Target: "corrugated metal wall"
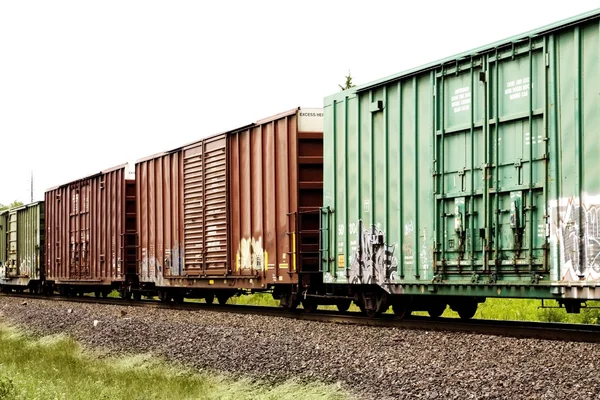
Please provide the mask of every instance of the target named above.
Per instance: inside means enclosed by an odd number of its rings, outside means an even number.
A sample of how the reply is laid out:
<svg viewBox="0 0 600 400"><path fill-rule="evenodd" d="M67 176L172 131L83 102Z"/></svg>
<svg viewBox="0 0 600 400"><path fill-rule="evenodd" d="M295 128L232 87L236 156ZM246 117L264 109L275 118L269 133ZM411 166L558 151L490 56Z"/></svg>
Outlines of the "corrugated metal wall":
<svg viewBox="0 0 600 400"><path fill-rule="evenodd" d="M207 139L198 144L184 149L183 170L184 229L184 252L185 256L184 267L186 275L224 275L230 271L227 260L228 243L227 238L227 179L226 140L223 135L215 138Z"/></svg>
<svg viewBox="0 0 600 400"><path fill-rule="evenodd" d="M600 83L596 66L600 54L599 17L597 13L569 23L460 56L328 97L325 109L325 204L335 210L327 224L329 231L327 246L334 257L324 264L325 279L331 282L378 283L389 289L393 283L441 282L465 285L521 283L524 287L576 282L581 284L600 281L600 230L598 226L600 203L600 175L596 173L600 148L600 113L596 110ZM546 293L513 288L511 293L491 291L492 295L535 297ZM576 289L566 296L578 296Z"/></svg>
<svg viewBox="0 0 600 400"><path fill-rule="evenodd" d="M42 256L44 248L44 203L40 202L27 205L21 208L17 209L17 275L29 277L31 279L41 279L43 258Z"/></svg>
<svg viewBox="0 0 600 400"><path fill-rule="evenodd" d="M134 182L127 179L126 166L120 166L93 176L78 180L47 191L45 195L47 216L46 223L46 263L48 279L60 282L76 282L94 284L108 284L112 282L124 280L126 271L131 271L134 266L127 266L128 257L125 249L135 246L131 241L135 239L135 197Z"/></svg>
<svg viewBox="0 0 600 400"><path fill-rule="evenodd" d="M290 232L294 231L294 219L289 213L297 210L298 200L297 139L297 109L268 120L259 121L253 126L229 134L229 168L231 241L230 258L235 265L235 274L267 276L270 281L281 279L281 282L288 282L294 265L290 260L292 250Z"/></svg>
<svg viewBox="0 0 600 400"><path fill-rule="evenodd" d="M43 258L42 256L44 243L44 202L36 202L9 210L0 215L0 244L1 260L0 279L6 283L26 286L31 279L41 279Z"/></svg>
<svg viewBox="0 0 600 400"><path fill-rule="evenodd" d="M229 270L227 255L228 244L227 239L227 200L225 135L219 135L164 154L136 162L137 186L140 278L142 282L153 282L159 285L171 285L164 277L225 275Z"/></svg>
<svg viewBox="0 0 600 400"><path fill-rule="evenodd" d="M293 212L319 208L322 196L322 109L315 110L303 120L308 131L298 135L299 109L294 109L248 126L203 140L173 151L138 161L136 165L138 207L139 257L140 280L161 286L180 285L181 281L166 278L179 278L192 279L184 284L200 286L206 283L195 279L234 275L248 278L243 285L262 285L273 282L288 283L292 281L296 265L291 259L297 252L293 243L296 220ZM305 217L307 231L304 251L313 251L312 257L316 260L318 255L318 213L313 218ZM299 209L299 192L302 200Z"/></svg>
<svg viewBox="0 0 600 400"><path fill-rule="evenodd" d="M138 253L140 280L144 282L162 280L164 267L164 275L181 275L182 271L183 221L183 163L181 151L176 151L142 161L136 162L137 217L137 226L139 245Z"/></svg>
<svg viewBox="0 0 600 400"><path fill-rule="evenodd" d="M0 214L0 266L4 265L8 258L8 243L7 239L8 239L7 235L8 225L8 211L2 211Z"/></svg>
<svg viewBox="0 0 600 400"><path fill-rule="evenodd" d="M16 269L17 261L17 227L18 229L17 220L17 214L16 209L11 209L8 214L8 232L7 230L8 263L11 267L11 268Z"/></svg>
<svg viewBox="0 0 600 400"><path fill-rule="evenodd" d="M433 220L431 203L433 194L433 134L432 78L430 73L354 95L325 105L324 160L324 205L335 210L328 220L330 260L324 267L324 281L331 282L365 284L380 283L401 277L412 280L430 280L432 275Z"/></svg>

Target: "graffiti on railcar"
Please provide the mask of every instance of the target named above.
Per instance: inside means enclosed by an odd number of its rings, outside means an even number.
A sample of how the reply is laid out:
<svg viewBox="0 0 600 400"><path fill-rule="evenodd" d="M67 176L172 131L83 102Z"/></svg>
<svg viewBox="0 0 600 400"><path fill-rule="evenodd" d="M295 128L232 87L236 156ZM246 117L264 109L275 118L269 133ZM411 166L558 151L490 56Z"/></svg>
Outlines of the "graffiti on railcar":
<svg viewBox="0 0 600 400"><path fill-rule="evenodd" d="M37 277L39 271L36 271L40 268L35 268L36 262L36 257L25 256L27 257L21 257L19 264L19 268L18 275L24 277L33 278Z"/></svg>
<svg viewBox="0 0 600 400"><path fill-rule="evenodd" d="M551 237L556 247L558 256L557 263L560 270L561 280L566 281L595 280L600 279L600 197L584 196L580 202L578 198L561 199L551 203Z"/></svg>
<svg viewBox="0 0 600 400"><path fill-rule="evenodd" d="M395 255L397 244L388 245L385 240L385 232L375 225L365 230L362 220L359 220L357 247L353 249L351 260L349 275L350 282L354 284L379 284L390 281L398 266L398 262Z"/></svg>
<svg viewBox="0 0 600 400"><path fill-rule="evenodd" d="M142 256L140 266L141 279L145 282L153 282L157 284L162 284L164 281L164 276L179 276L183 274L183 262L182 264L183 251L179 244L175 244L171 249L166 249L164 253L164 258L161 260L157 258L156 253L153 246L150 246L150 249L146 248L141 249Z"/></svg>
<svg viewBox="0 0 600 400"><path fill-rule="evenodd" d="M255 271L262 270L264 266L264 251L261 236L257 240L253 238L242 238L240 242L236 259L236 271L253 270Z"/></svg>

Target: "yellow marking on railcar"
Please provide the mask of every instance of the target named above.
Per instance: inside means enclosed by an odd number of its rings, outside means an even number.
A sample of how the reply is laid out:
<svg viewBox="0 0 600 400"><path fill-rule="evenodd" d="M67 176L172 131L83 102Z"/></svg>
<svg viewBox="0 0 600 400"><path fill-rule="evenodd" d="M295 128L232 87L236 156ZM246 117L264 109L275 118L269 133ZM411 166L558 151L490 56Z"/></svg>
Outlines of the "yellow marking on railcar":
<svg viewBox="0 0 600 400"><path fill-rule="evenodd" d="M264 270L267 271L268 271L268 253L266 250L264 253Z"/></svg>
<svg viewBox="0 0 600 400"><path fill-rule="evenodd" d="M292 235L292 254L293 252L292 269L294 271L296 271L296 239L295 232L293 232Z"/></svg>

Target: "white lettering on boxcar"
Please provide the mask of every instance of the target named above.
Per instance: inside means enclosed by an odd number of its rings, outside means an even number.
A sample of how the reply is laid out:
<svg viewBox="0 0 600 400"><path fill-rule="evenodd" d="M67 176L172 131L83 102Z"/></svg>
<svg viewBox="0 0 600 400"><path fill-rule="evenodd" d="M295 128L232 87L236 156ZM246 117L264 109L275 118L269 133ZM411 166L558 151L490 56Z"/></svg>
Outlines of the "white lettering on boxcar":
<svg viewBox="0 0 600 400"><path fill-rule="evenodd" d="M530 83L530 77L525 77L516 80L508 81L506 84L504 92L505 96L508 96L511 101L514 100L523 98L529 96L529 89L533 86Z"/></svg>
<svg viewBox="0 0 600 400"><path fill-rule="evenodd" d="M357 233L357 227L356 223L350 223L349 226L349 235L356 235Z"/></svg>
<svg viewBox="0 0 600 400"><path fill-rule="evenodd" d="M471 100L471 90L469 86L456 89L451 97L451 105L454 113L465 112L470 110Z"/></svg>
<svg viewBox="0 0 600 400"><path fill-rule="evenodd" d="M529 132L525 132L525 145L528 146L531 144L535 145L536 144L540 144L544 143L544 139L543 136L539 135L538 134L537 138L534 136L532 141Z"/></svg>

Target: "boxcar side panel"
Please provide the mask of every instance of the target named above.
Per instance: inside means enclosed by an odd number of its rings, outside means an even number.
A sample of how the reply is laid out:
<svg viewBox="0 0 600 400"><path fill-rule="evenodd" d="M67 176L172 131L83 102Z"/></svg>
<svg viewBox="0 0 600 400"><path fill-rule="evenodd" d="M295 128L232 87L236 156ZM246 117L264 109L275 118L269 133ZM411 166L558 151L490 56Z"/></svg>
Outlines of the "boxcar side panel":
<svg viewBox="0 0 600 400"><path fill-rule="evenodd" d="M31 204L17 210L17 223L18 227L17 232L17 275L31 279L39 280L42 276L42 267L43 259L42 255L44 243L44 202Z"/></svg>
<svg viewBox="0 0 600 400"><path fill-rule="evenodd" d="M139 277L141 282L153 282L159 285L165 285L164 276L181 276L183 271L183 159L181 150L136 163L137 216L137 229L139 237Z"/></svg>
<svg viewBox="0 0 600 400"><path fill-rule="evenodd" d="M135 234L134 227L135 215L130 212L136 202L133 190L134 181L128 180L126 166L112 169L47 191L45 195L47 216L46 225L46 252L45 259L48 279L60 284L110 285L114 282L124 282L128 267L127 249L132 247Z"/></svg>
<svg viewBox="0 0 600 400"><path fill-rule="evenodd" d="M42 266L43 260L42 256L44 241L44 202L36 202L6 211L0 217L0 222L2 226L0 234L4 239L0 239L0 250L4 255L3 260L0 264L0 283L18 286L28 286L31 280L38 280L42 279L43 270ZM4 230L8 228L8 233Z"/></svg>
<svg viewBox="0 0 600 400"><path fill-rule="evenodd" d="M600 141L598 102L600 83L596 68L600 50L600 16L597 12L541 32L537 32L432 65L328 97L325 109L325 205L335 210L324 225L329 235L325 248L332 254L323 261L324 277L328 282L377 283L396 293L425 293L519 297L600 298L596 283L600 278L600 232L598 226L600 199L600 175L596 173Z"/></svg>
<svg viewBox="0 0 600 400"><path fill-rule="evenodd" d="M298 203L297 159L293 157L297 154L297 109L292 112L280 115L270 120L263 120L245 129L232 132L228 135L229 151L229 173L231 229L231 242L230 255L236 275L254 276L269 283L277 282L290 283L294 264L289 262L292 255L291 236L295 222L291 206Z"/></svg>
<svg viewBox="0 0 600 400"><path fill-rule="evenodd" d="M217 135L173 151L143 160L136 163L139 248L138 253L140 281L166 287L191 284L189 280L227 275L229 271L227 256L227 217L226 140L224 135Z"/></svg>
<svg viewBox="0 0 600 400"><path fill-rule="evenodd" d="M332 130L324 135L325 159L325 205L333 208L334 212L327 225L331 233L328 248L334 255L324 268L326 282L347 282L358 284L381 284L402 279L414 281L430 280L432 275L432 256L434 236L432 208L425 205L430 202L433 189L431 153L433 148L433 136L421 134L432 131L433 111L431 107L432 76L426 75L370 91L336 99L325 109L325 126Z"/></svg>
<svg viewBox="0 0 600 400"><path fill-rule="evenodd" d="M8 250L7 244L8 244L7 238L8 220L8 211L6 210L0 212L0 267L2 267L6 264L7 260Z"/></svg>
<svg viewBox="0 0 600 400"><path fill-rule="evenodd" d="M597 227L600 203L600 176L597 172L600 149L600 140L598 104L598 94L600 90L600 79L596 72L600 50L598 34L599 19L584 24L575 26L553 35L549 40L551 92L556 107L551 107L550 123L555 136L550 138L551 187L552 193L549 206L553 270L553 279L565 282L587 282L600 280L600 234Z"/></svg>

